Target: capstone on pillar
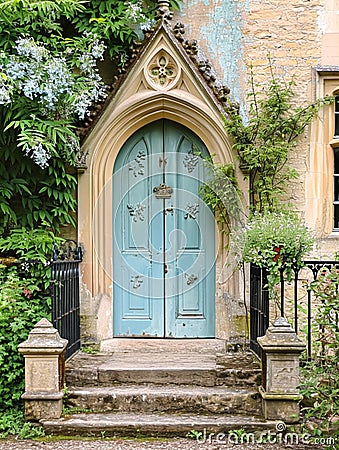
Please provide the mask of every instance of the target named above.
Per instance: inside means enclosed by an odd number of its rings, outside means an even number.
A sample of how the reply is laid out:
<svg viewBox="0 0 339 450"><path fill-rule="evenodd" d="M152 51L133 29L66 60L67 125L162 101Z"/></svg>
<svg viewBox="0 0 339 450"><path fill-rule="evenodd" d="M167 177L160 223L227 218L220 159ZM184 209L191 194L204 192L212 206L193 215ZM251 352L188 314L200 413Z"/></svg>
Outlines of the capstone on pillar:
<svg viewBox="0 0 339 450"><path fill-rule="evenodd" d="M61 338L58 332L48 320L44 318L37 323L29 334L28 339L24 342L18 345L18 349L25 359L25 391L22 396L25 406L25 418L28 420L37 421L41 419L51 419L60 418L62 413L63 383L62 383L64 359L64 354L68 341Z"/></svg>
<svg viewBox="0 0 339 450"><path fill-rule="evenodd" d="M305 345L299 338L286 319L281 317L274 322L273 326L269 327L264 336L257 339L260 346L263 352L263 382L260 388L263 404L264 419L281 420L287 423L297 423L300 419L300 401L302 397L298 388L299 382L299 360L300 354L305 350Z"/></svg>

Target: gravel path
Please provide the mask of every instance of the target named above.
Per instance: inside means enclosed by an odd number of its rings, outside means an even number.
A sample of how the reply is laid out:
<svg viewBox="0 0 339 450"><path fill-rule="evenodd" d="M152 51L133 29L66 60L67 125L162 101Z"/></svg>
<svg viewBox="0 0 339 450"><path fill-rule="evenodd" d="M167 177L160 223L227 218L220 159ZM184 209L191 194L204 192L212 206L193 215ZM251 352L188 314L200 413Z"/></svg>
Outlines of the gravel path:
<svg viewBox="0 0 339 450"><path fill-rule="evenodd" d="M53 441L47 440L43 441L21 440L5 439L7 440L0 440L0 450L133 450L214 450L225 450L229 449L238 450L315 450L324 449L326 447L318 444L308 445L301 444L293 445L287 443L281 444L274 443L261 445L245 444L234 445L225 443L199 443L193 439L143 440L125 440L119 439L87 440L61 440ZM333 447L336 450L339 446Z"/></svg>

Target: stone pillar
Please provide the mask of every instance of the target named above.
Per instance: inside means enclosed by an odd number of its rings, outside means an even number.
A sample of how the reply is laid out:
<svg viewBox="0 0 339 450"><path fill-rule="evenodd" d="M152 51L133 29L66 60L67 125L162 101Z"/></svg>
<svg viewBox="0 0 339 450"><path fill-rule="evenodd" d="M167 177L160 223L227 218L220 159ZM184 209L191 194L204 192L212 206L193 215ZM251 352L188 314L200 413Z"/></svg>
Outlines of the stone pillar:
<svg viewBox="0 0 339 450"><path fill-rule="evenodd" d="M272 327L269 327L265 335L257 339L260 346L263 352L263 380L262 385L259 389L262 397L263 405L263 411L265 419L281 420L287 423L294 423L299 421L300 417L300 408L299 403L302 398L298 389L299 379L299 356L306 346L299 338L285 318L278 318L274 323Z"/></svg>
<svg viewBox="0 0 339 450"><path fill-rule="evenodd" d="M29 334L28 339L18 346L19 352L22 353L25 359L25 393L21 396L25 404L25 416L27 420L35 420L60 418L62 413L63 383L62 379L64 371L64 354L68 341L61 338L58 332L48 320L44 318L37 323Z"/></svg>

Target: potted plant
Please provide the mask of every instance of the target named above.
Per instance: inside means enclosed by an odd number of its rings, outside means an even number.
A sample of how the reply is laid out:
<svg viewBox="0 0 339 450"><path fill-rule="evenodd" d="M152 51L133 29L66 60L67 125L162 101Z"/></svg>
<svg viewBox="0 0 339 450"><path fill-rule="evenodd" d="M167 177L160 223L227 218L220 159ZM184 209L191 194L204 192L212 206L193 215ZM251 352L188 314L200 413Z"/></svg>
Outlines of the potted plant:
<svg viewBox="0 0 339 450"><path fill-rule="evenodd" d="M315 240L314 234L299 217L296 213L285 211L273 212L267 211L262 213L256 212L244 227L234 231L231 234L232 245L237 256L240 261L253 263L260 267L266 267L268 271L268 283L270 292L272 293L274 286L278 284L280 280L280 270L284 270L288 279L291 279L292 268L301 268L305 257L313 248Z"/></svg>

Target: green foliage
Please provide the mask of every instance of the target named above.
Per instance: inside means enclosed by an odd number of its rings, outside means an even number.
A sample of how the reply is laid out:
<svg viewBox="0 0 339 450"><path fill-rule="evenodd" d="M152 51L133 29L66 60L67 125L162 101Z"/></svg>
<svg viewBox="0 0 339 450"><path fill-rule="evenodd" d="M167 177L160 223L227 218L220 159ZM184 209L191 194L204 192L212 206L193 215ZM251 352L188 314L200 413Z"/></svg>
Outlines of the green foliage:
<svg viewBox="0 0 339 450"><path fill-rule="evenodd" d="M80 146L75 131L75 124L89 114L92 104L104 99L105 92L97 66L97 61L102 59L106 46L114 63L112 69L127 59L130 45L133 39L137 38L136 26L143 23L145 27L150 26L154 13L155 2L151 1L144 5L140 0L132 0L127 3L120 0L100 1L59 0L55 2L44 0L30 2L26 0L0 0L0 102L0 115L3 128L0 133L7 138L8 133L17 146L21 147L25 155L30 157L43 168L47 166L48 159L55 156L71 164Z"/></svg>
<svg viewBox="0 0 339 450"><path fill-rule="evenodd" d="M221 233L229 234L232 224L238 224L241 216L241 210L239 196L240 194L233 164L229 163L224 165L220 163L214 163L212 158L207 158L203 160L207 171L207 181L202 185L199 193L206 204L210 206L215 214Z"/></svg>
<svg viewBox="0 0 339 450"><path fill-rule="evenodd" d="M25 158L16 146L11 145L7 148L0 148L0 159L3 163L0 167L0 208L1 212L0 219L0 234L6 236L13 227L20 227L34 228L43 225L57 231L62 224L68 224L75 225L74 214L76 207L75 191L76 187L76 178L67 169L63 161L59 158L53 158L48 168L42 170L29 158Z"/></svg>
<svg viewBox="0 0 339 450"><path fill-rule="evenodd" d="M322 428L326 431L333 431L333 420L337 420L339 413L339 379L338 375L339 363L339 266L335 266L330 270L325 270L319 275L318 279L311 284L311 288L315 296L319 301L320 305L316 311L315 322L317 326L317 332L315 336L317 345L316 352L313 356L313 360L307 363L302 370L304 377L301 390L307 402L311 404L306 410L306 417L318 419L322 421ZM337 427L336 433L339 438L339 430Z"/></svg>
<svg viewBox="0 0 339 450"><path fill-rule="evenodd" d="M22 409L15 408L8 411L1 412L0 421L0 438L4 438L9 435L18 437L22 439L30 439L44 436L44 431L42 427L33 426L30 422L25 422L24 415Z"/></svg>
<svg viewBox="0 0 339 450"><path fill-rule="evenodd" d="M235 253L241 261L253 263L261 267L265 267L269 270L268 279L269 286L272 293L274 287L280 280L280 269L284 269L287 276L290 279L293 267L298 268L302 268L305 255L312 250L314 243L314 235L297 215L291 212L267 212L263 213L256 212L245 227L234 231L231 236Z"/></svg>
<svg viewBox="0 0 339 450"><path fill-rule="evenodd" d="M0 359L1 371L0 384L1 410L17 407L24 389L24 363L23 358L18 352L18 345L26 339L29 333L37 321L44 317L50 318L50 312L51 302L49 289L50 281L50 267L49 262L52 252L52 247L55 239L52 233L46 233L44 229L38 229L27 232L24 228L13 231L8 237L0 239L0 253L8 252L21 261L11 267L0 265ZM34 257L34 262L30 261Z"/></svg>
<svg viewBox="0 0 339 450"><path fill-rule="evenodd" d="M233 148L237 151L242 164L250 171L250 185L251 205L253 210L264 211L265 209L276 210L284 196L287 182L298 176L297 171L288 166L288 158L299 137L310 123L318 114L323 105L333 102L333 97L322 98L313 103L301 106L294 106L294 81L287 82L277 79L271 67L271 81L266 91L259 90L259 85L255 84L253 70L251 74L251 83L252 89L248 96L249 101L248 114L248 122L244 124L237 105L230 103L227 111L228 117L224 119L225 128L233 141Z"/></svg>
<svg viewBox="0 0 339 450"><path fill-rule="evenodd" d="M145 28L150 27L151 21L153 19L156 2L152 1L148 1L145 6L138 0L132 0L129 2L123 2L120 0L110 0L106 1L96 0L91 0L89 5L74 18L73 23L77 32L90 31L101 37L108 49L109 54L112 59L115 58L120 63L124 63L127 58L127 53L128 47L137 36L136 31L136 24L143 24Z"/></svg>
<svg viewBox="0 0 339 450"><path fill-rule="evenodd" d="M57 42L58 38L63 35L64 29L71 20L84 9L88 2L76 0L59 0L55 1L47 0L38 0L34 1L28 0L0 0L0 36L1 48L5 51L10 50L14 45L16 40L20 37L29 35L46 42Z"/></svg>

